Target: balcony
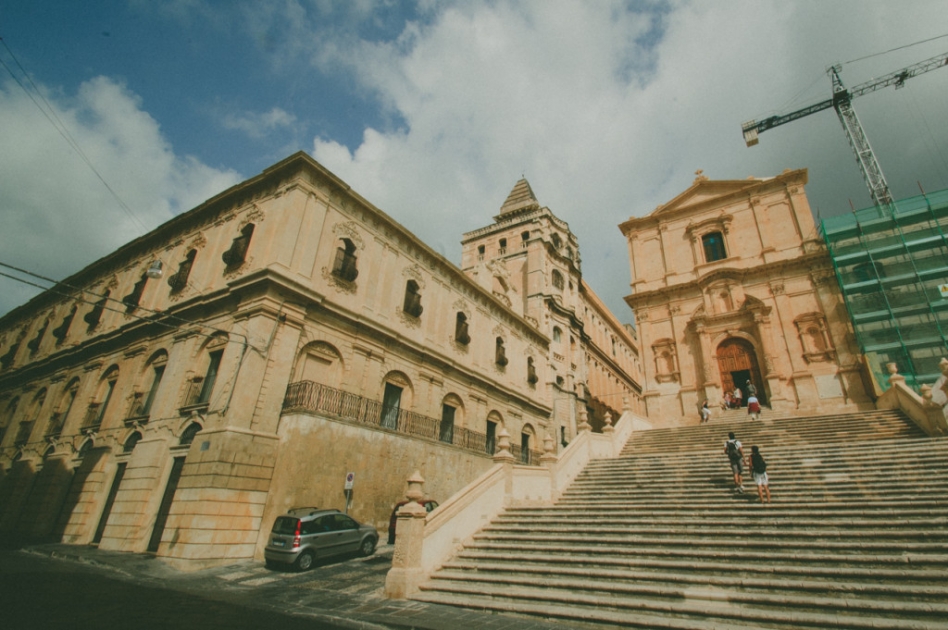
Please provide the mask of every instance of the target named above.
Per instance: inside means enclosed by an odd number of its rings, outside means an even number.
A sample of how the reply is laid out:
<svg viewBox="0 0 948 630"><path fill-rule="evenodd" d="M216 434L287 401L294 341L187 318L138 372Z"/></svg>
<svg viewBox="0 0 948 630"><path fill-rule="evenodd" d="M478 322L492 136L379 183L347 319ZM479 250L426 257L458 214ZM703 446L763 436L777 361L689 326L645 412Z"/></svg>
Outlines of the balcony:
<svg viewBox="0 0 948 630"><path fill-rule="evenodd" d="M282 414L298 412L318 414L380 428L411 436L453 445L474 452L492 455L493 448L489 448L488 435L460 427L454 426L448 442L441 433L441 420L398 408L386 408L381 401L373 400L309 381L302 381L288 385ZM517 461L537 466L542 452L529 449L524 456L520 447L512 444L511 451Z"/></svg>

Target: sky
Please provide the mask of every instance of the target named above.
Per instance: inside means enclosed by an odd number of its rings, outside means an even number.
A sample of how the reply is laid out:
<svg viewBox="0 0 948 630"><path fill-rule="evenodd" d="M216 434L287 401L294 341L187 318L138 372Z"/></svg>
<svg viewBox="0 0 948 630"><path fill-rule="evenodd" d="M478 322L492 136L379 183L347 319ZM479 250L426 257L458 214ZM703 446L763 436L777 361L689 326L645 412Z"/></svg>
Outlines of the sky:
<svg viewBox="0 0 948 630"><path fill-rule="evenodd" d="M713 181L775 176L786 169L809 168L807 192L814 212L825 218L872 204L836 114L830 109L765 132L756 148L743 145L741 122L796 110L832 96L826 68L841 62L843 81L850 87L948 51L948 3L944 0L469 0L462 1L326 0L0 0L0 262L54 279L65 278L129 241L301 149L309 154L446 258L459 265L462 233L489 225L517 180L526 176L539 201L568 224L579 240L584 278L622 322L631 322L629 252L617 224L649 213L690 187L699 169ZM852 101L896 199L948 188L947 67ZM0 315L30 299L39 289L0 275Z"/></svg>

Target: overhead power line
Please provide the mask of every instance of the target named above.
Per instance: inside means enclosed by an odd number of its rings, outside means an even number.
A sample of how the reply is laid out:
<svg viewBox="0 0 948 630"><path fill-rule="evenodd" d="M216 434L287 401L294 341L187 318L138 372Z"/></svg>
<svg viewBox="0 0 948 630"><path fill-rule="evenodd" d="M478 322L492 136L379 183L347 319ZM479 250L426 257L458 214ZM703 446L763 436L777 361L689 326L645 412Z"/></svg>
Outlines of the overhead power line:
<svg viewBox="0 0 948 630"><path fill-rule="evenodd" d="M146 233L149 229L123 200L101 174L84 151L78 142L72 135L66 125L58 116L54 107L48 102L43 93L33 81L28 73L19 61L4 39L0 36L0 42L22 74L32 87L32 91L26 87L13 70L0 57L0 62L13 79L61 136L78 155L104 186L127 215ZM36 97L43 101L43 106L38 102Z"/></svg>

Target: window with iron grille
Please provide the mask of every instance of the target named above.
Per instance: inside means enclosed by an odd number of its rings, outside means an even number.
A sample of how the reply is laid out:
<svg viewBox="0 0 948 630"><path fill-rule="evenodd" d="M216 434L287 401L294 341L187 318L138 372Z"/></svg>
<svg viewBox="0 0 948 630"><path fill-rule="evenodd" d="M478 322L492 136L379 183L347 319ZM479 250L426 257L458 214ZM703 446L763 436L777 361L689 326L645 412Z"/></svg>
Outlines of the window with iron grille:
<svg viewBox="0 0 948 630"><path fill-rule="evenodd" d="M122 301L125 304L127 313L133 313L138 307L148 279L147 273L143 273L139 281L134 286L132 292L124 297Z"/></svg>
<svg viewBox="0 0 948 630"><path fill-rule="evenodd" d="M231 246L222 256L222 260L228 268L239 266L245 262L248 249L255 228L255 224L249 223L241 229L240 235L234 239Z"/></svg>
<svg viewBox="0 0 948 630"><path fill-rule="evenodd" d="M96 327L99 324L106 305L109 299L111 291L110 290L106 290L99 301L94 304L92 310L84 316L84 321L88 324L88 328L90 331Z"/></svg>
<svg viewBox="0 0 948 630"><path fill-rule="evenodd" d="M67 335L72 322L79 306L74 304L67 315L63 319L59 326L52 331L52 335L56 338L56 345L59 345L63 343Z"/></svg>
<svg viewBox="0 0 948 630"><path fill-rule="evenodd" d="M407 314L413 317L419 317L423 311L421 303L421 296L419 292L419 286L415 280L409 280L406 285L406 289L403 307L403 311Z"/></svg>
<svg viewBox="0 0 948 630"><path fill-rule="evenodd" d="M181 291L187 286L189 276L198 250L192 249L187 254L184 261L179 264L178 271L168 278L168 283L171 288L172 293L176 293Z"/></svg>
<svg viewBox="0 0 948 630"><path fill-rule="evenodd" d="M471 340L468 330L469 328L466 315L462 312L458 312L456 318L455 341L463 345L469 344Z"/></svg>
<svg viewBox="0 0 948 630"><path fill-rule="evenodd" d="M338 248L332 270L333 275L345 281L352 282L357 278L359 272L356 265L357 257L355 256L356 248L355 244L349 239L342 238L343 246Z"/></svg>

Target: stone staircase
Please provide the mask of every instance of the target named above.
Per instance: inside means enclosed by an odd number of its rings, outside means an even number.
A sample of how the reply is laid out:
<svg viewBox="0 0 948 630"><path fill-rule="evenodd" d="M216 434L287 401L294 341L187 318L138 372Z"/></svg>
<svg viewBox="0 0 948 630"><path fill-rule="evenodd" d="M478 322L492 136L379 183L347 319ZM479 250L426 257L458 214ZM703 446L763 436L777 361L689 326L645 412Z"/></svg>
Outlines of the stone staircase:
<svg viewBox="0 0 948 630"><path fill-rule="evenodd" d="M676 429L660 429L634 433L619 459L592 461L553 507L511 508L492 522L424 585L415 599L470 608L570 620L578 626L594 623L610 626L654 628L799 628L948 629L948 440L930 439L900 413L883 411L846 415L713 423ZM749 474L745 479L746 493L736 495L723 445L729 431L734 431L748 455L756 443L768 462L773 504L760 505Z"/></svg>

